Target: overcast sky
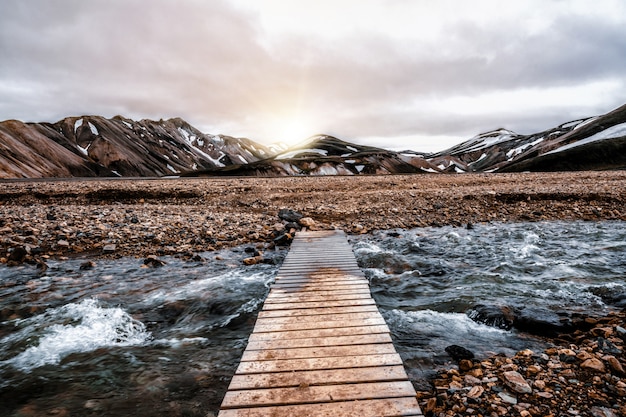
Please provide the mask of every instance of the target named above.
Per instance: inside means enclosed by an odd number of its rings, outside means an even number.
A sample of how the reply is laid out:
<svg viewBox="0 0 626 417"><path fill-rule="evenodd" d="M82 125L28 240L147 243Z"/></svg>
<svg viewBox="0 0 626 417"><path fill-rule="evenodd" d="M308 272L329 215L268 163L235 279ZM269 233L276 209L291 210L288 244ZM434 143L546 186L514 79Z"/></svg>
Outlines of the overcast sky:
<svg viewBox="0 0 626 417"><path fill-rule="evenodd" d="M259 142L298 141L317 133L331 134L348 141L396 149L441 150L485 131L504 126L520 133L534 133L573 119L604 113L626 103L626 2L622 0L521 0L517 1L431 0L0 0L0 120L49 121L85 114L157 119L180 116L204 132L248 137Z"/></svg>

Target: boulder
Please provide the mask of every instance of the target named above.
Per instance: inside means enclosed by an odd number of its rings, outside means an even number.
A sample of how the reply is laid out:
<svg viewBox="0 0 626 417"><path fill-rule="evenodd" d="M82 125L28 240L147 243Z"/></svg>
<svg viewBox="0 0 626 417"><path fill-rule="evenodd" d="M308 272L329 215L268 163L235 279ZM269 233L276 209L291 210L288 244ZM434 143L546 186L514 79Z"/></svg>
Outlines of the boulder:
<svg viewBox="0 0 626 417"><path fill-rule="evenodd" d="M515 319L512 309L506 306L488 305L480 304L475 306L467 312L468 317L474 321L480 323L493 327L502 328L500 329L510 330L513 326Z"/></svg>
<svg viewBox="0 0 626 417"><path fill-rule="evenodd" d="M278 217L283 220L287 222L293 222L297 223L298 221L304 217L304 215L300 213L290 209L281 209L280 211L279 209Z"/></svg>

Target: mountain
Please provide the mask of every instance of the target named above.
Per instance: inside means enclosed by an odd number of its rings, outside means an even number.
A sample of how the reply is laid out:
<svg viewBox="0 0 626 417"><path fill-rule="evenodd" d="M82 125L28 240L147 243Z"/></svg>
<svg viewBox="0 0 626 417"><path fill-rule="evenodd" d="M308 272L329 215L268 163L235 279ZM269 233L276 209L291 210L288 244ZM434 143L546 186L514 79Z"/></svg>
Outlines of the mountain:
<svg viewBox="0 0 626 417"><path fill-rule="evenodd" d="M350 143L329 135L316 135L293 147L282 145L265 146L248 139L203 133L180 118L156 121L150 120L135 121L119 116L108 119L97 116L69 117L55 123L25 123L14 120L0 122L0 178L89 177L111 177L210 176L360 175L367 174L497 172L626 169L626 104L604 115L571 121L535 134L524 135L502 128L480 134L442 152L427 154L411 151L398 152Z"/></svg>
<svg viewBox="0 0 626 417"><path fill-rule="evenodd" d="M435 154L427 155L427 160L445 172L495 172L548 171L626 169L626 104L604 115L571 121L545 131L529 135L521 135L506 129L500 129L480 134L447 150Z"/></svg>
<svg viewBox="0 0 626 417"><path fill-rule="evenodd" d="M85 177L156 177L168 175L177 175L181 172L219 168L230 165L254 162L275 154L279 149L272 150L248 139L217 135L204 134L180 118L156 121L148 120L135 121L118 116L108 119L97 116L67 117L56 123L25 123L13 120L0 122L0 178Z"/></svg>
<svg viewBox="0 0 626 417"><path fill-rule="evenodd" d="M415 155L404 154L379 148L349 143L329 135L316 135L297 145L266 159L246 164L236 164L221 168L214 168L207 170L188 173L189 176L206 176L219 175L242 176L335 175L386 174L436 172L435 167L422 158Z"/></svg>

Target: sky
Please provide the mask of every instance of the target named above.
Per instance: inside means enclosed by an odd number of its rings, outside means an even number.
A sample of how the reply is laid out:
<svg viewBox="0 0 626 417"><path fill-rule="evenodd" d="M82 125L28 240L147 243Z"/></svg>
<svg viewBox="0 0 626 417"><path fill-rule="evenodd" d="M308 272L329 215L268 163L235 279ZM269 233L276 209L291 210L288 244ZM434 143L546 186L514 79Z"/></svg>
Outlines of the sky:
<svg viewBox="0 0 626 417"><path fill-rule="evenodd" d="M30 122L54 122L68 116L93 115L112 117L119 114L136 120L181 117L204 132L248 138L266 144L277 142L296 143L316 134L329 134L351 142L399 150L439 151L468 139L476 134L502 127L524 134L539 132L570 120L606 113L626 102L626 1L617 0L331 0L0 0L0 120L15 119Z"/></svg>

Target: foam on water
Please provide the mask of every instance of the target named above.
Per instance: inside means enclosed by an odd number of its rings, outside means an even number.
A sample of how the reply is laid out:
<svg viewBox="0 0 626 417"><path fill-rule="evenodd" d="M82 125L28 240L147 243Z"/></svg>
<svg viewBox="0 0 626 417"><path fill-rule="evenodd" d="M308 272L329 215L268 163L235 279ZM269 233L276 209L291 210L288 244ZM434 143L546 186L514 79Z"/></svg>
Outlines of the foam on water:
<svg viewBox="0 0 626 417"><path fill-rule="evenodd" d="M62 359L72 353L92 351L99 348L106 347L138 345L144 343L150 339L150 335L142 323L134 319L130 315L120 308L113 308L101 307L96 299L87 299L77 303L73 303L49 310L43 314L26 319L17 321L16 326L22 327L21 331L12 335L10 340L0 340L0 346L11 342L26 343L27 347L18 356L2 361L26 372L38 367L51 364L59 364ZM29 343L34 338L34 343Z"/></svg>

